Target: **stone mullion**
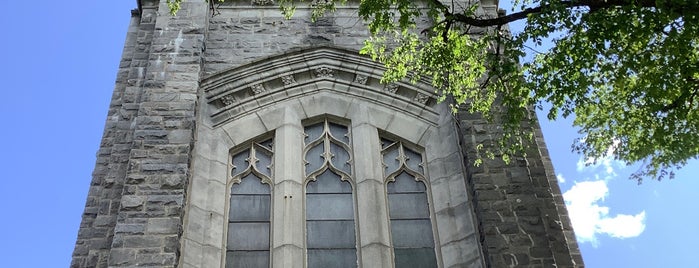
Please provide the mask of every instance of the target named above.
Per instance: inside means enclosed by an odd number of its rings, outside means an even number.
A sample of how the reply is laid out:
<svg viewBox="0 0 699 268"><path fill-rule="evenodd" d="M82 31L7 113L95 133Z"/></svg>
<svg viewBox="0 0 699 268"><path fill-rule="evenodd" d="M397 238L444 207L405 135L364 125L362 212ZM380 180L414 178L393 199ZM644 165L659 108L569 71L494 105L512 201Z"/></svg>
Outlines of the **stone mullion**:
<svg viewBox="0 0 699 268"><path fill-rule="evenodd" d="M272 193L273 197L272 234L272 267L304 267L305 257L304 253L305 235L304 189L303 141L304 135L299 117L292 111L288 109L283 112L284 116L282 125L275 130L274 149L274 168L273 177L274 187Z"/></svg>
<svg viewBox="0 0 699 268"><path fill-rule="evenodd" d="M135 106L137 110L126 179L122 193L108 266L117 267L128 266L177 267L186 186L189 174L191 147L193 136L196 100L197 84L190 81L198 81L200 63L191 59L201 54L207 7L206 2L183 4L181 12L201 13L201 16L172 17L166 12L152 12L144 15L143 19L154 22L151 42L147 44L139 43L139 49L146 48L136 54L145 58L138 62L136 80L142 80L133 88ZM158 9L167 10L164 0L159 3ZM143 4L144 13L149 5ZM166 85L165 80L176 85ZM189 33L182 34L185 27Z"/></svg>
<svg viewBox="0 0 699 268"><path fill-rule="evenodd" d="M393 267L393 260L391 248L388 209L383 176L383 166L380 160L382 158L380 153L381 145L376 127L367 123L354 121L352 129L355 179L358 215L357 222L359 229L360 267Z"/></svg>

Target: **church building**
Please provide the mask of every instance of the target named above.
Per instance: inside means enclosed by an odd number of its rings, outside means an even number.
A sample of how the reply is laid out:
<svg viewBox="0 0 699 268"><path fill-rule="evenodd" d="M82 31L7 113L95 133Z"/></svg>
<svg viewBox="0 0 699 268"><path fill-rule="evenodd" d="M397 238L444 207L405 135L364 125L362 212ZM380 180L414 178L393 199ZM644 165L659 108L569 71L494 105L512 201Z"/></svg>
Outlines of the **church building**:
<svg viewBox="0 0 699 268"><path fill-rule="evenodd" d="M538 123L522 124L535 134L526 157L514 157L512 163L485 159L482 165L474 166L477 144L489 144L498 126L464 110L453 113L446 102L438 102L437 90L425 82L380 83L384 66L358 53L370 33L357 14L358 2L353 1L312 22L310 8L300 5L291 19L286 20L272 0L238 0L212 5L203 0L186 0L176 16L170 15L165 0L137 0L133 11L124 49L72 261L71 267L300 267L398 267L583 267L582 260ZM497 17L497 0L481 0L478 12Z"/></svg>

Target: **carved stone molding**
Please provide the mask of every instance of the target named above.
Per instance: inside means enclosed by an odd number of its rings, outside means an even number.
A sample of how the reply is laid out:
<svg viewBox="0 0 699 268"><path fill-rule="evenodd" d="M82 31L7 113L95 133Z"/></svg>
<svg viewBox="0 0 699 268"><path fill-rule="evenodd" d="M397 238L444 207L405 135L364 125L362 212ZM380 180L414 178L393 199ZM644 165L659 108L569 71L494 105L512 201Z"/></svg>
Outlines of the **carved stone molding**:
<svg viewBox="0 0 699 268"><path fill-rule="evenodd" d="M417 94L414 100L417 102L422 104L426 104L429 99L429 96L426 95L421 93L417 93Z"/></svg>
<svg viewBox="0 0 699 268"><path fill-rule="evenodd" d="M384 89L387 92L394 94L396 94L397 91L399 87L398 85L394 83L389 83L391 84L386 85Z"/></svg>
<svg viewBox="0 0 699 268"><path fill-rule="evenodd" d="M274 1L272 0L252 0L252 5L263 6L269 5L273 5L274 3Z"/></svg>
<svg viewBox="0 0 699 268"><path fill-rule="evenodd" d="M286 86L298 83L295 80L293 75L286 75L281 77L282 83Z"/></svg>
<svg viewBox="0 0 699 268"><path fill-rule="evenodd" d="M355 77L354 82L357 83L362 84L366 84L368 79L368 76L359 74L358 73Z"/></svg>
<svg viewBox="0 0 699 268"><path fill-rule="evenodd" d="M316 77L321 78L325 77L326 78L333 78L334 76L334 70L330 68L323 66L324 67L319 67L314 70L314 73Z"/></svg>
<svg viewBox="0 0 699 268"><path fill-rule="evenodd" d="M261 84L254 84L250 86L251 90L252 88L253 94L257 95L263 93L265 90L264 86Z"/></svg>
<svg viewBox="0 0 699 268"><path fill-rule="evenodd" d="M204 92L208 103L214 106L210 115L215 126L247 114L258 108L274 104L282 100L324 91L332 91L355 98L382 103L398 112L410 114L421 118L428 122L436 122L437 114L434 108L437 96L428 81L421 80L414 84L398 82L385 85L374 83L370 83L370 79L379 79L384 68L381 64L374 62L367 58L357 55L355 51L347 51L335 48L321 47L285 54L223 71L203 79L200 85Z"/></svg>
<svg viewBox="0 0 699 268"><path fill-rule="evenodd" d="M226 106L228 106L233 104L237 101L235 99L232 95L228 94L230 95L226 95L220 98L221 102Z"/></svg>

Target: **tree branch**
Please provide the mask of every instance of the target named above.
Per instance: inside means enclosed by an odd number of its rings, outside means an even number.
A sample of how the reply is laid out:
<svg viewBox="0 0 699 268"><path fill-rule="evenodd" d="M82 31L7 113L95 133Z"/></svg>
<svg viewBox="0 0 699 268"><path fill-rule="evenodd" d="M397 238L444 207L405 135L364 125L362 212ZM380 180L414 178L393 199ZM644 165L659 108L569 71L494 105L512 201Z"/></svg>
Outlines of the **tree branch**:
<svg viewBox="0 0 699 268"><path fill-rule="evenodd" d="M638 7L645 7L649 8L653 7L657 7L655 0L570 0L566 0L553 4L547 4L536 7L524 9L524 10L500 17L487 19L481 19L473 17L460 13L455 14L449 11L449 8L447 7L438 0L432 0L432 3L436 5L444 14L446 18L468 25L480 27L499 26L507 24L511 22L527 18L531 14L538 14L552 8L556 5L561 5L567 8L580 7L587 7L596 10L604 8L634 5ZM676 10L681 7L675 7Z"/></svg>

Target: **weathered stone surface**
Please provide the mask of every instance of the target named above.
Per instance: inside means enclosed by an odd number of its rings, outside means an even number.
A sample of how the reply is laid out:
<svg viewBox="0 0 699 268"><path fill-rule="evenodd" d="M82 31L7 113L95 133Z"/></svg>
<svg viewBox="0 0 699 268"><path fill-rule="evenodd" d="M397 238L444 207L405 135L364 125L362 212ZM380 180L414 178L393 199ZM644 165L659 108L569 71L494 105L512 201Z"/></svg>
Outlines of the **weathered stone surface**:
<svg viewBox="0 0 699 268"><path fill-rule="evenodd" d="M425 177L439 267L581 267L582 261L538 125L525 125L535 133L534 149L509 164L490 159L477 168L469 165L478 143L488 144L499 127L463 110L453 117L446 105L436 103L433 89L425 84L379 84L381 66L354 54L369 35L365 24L356 16L356 2L312 23L309 8L300 6L292 20L285 20L275 6L251 6L252 2L227 1L213 17L206 1L185 1L177 17L167 14L165 1L142 0L138 10L134 10L95 167L71 267L221 267L225 257L231 151L265 135L275 137L272 185L273 212L272 216L271 261L274 267L302 267L305 259L304 198L303 122L320 118L340 118L350 125L353 153L352 165L361 169L352 173L358 233L357 245L363 267L392 267L393 261L387 203L384 198L385 176L377 135L395 137L424 151ZM496 12L494 6L483 6L484 12ZM426 26L430 21L419 19Z"/></svg>

